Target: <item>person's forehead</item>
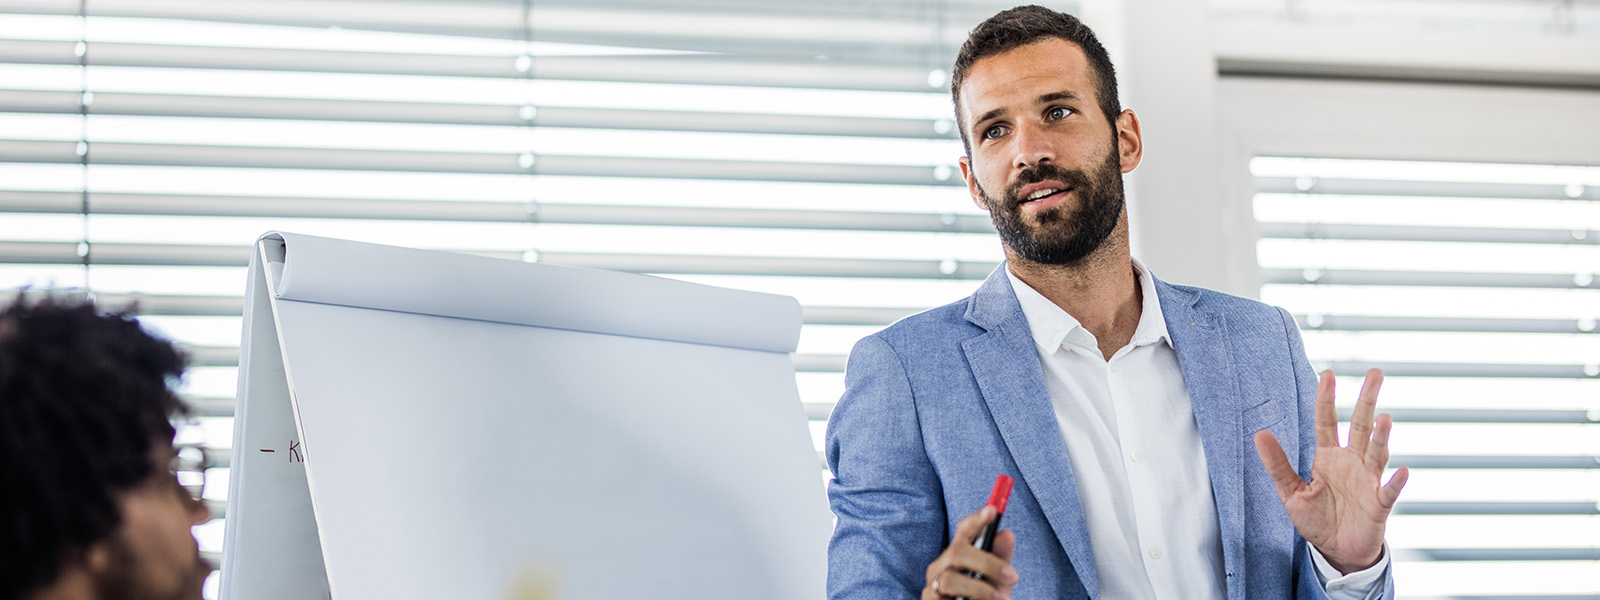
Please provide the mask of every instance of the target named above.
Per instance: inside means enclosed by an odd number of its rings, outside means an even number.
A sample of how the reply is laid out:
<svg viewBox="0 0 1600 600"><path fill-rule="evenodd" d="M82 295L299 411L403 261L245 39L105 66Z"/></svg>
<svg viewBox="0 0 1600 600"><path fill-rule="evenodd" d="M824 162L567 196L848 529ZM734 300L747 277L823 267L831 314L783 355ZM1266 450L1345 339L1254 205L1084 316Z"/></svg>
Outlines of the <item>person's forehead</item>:
<svg viewBox="0 0 1600 600"><path fill-rule="evenodd" d="M1082 50L1074 43L1058 38L1047 39L980 59L972 64L961 86L961 104L964 120L970 125L974 118L997 108L1006 108L1008 104L1033 102L1041 95L1065 91L1088 101L1094 97L1092 68Z"/></svg>

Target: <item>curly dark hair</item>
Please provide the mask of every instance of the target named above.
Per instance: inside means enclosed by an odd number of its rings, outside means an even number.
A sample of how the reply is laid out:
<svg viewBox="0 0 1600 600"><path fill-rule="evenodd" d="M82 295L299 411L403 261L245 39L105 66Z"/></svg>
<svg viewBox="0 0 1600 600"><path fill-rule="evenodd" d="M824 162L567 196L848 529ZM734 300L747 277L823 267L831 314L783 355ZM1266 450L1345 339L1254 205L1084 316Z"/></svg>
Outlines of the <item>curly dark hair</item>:
<svg viewBox="0 0 1600 600"><path fill-rule="evenodd" d="M181 375L187 359L168 341L150 335L127 313L100 315L91 302L45 298L33 303L24 292L0 313L0 557L0 598L15 598L54 581L70 561L79 560L91 545L110 536L121 523L116 495L156 474L150 452L164 440L169 444L176 433L170 419L190 413L168 386Z"/></svg>
<svg viewBox="0 0 1600 600"><path fill-rule="evenodd" d="M1036 5L1027 5L1001 11L973 29L959 51L952 72L951 92L963 145L969 156L971 152L970 140L960 109L960 90L972 65L979 60L1051 38L1057 38L1073 43L1083 51L1094 73L1098 106L1115 129L1115 121L1122 109L1119 101L1115 71L1107 52L1091 29L1074 16Z"/></svg>

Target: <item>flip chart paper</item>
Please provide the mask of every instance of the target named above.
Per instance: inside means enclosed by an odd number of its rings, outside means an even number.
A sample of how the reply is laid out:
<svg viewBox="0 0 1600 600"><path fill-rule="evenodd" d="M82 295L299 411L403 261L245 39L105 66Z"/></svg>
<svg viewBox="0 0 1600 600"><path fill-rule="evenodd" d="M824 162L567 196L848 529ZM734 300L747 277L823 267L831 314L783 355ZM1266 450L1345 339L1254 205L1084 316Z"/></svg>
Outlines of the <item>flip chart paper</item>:
<svg viewBox="0 0 1600 600"><path fill-rule="evenodd" d="M642 276L387 247L290 234L268 234L260 244L250 272L271 293L249 295L241 388L224 569L225 597L240 600L295 598L512 598L531 571L560 598L821 598L830 521L789 355L798 339L799 309L793 299Z"/></svg>

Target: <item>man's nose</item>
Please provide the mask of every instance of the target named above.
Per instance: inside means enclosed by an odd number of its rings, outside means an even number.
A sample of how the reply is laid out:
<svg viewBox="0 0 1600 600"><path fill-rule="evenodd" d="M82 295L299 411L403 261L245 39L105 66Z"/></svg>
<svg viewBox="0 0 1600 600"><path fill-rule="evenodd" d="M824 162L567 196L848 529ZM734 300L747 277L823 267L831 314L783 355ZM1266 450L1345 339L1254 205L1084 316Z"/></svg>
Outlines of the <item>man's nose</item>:
<svg viewBox="0 0 1600 600"><path fill-rule="evenodd" d="M1014 166L1019 169L1026 169L1035 167L1044 162L1053 162L1055 158L1054 150L1043 130L1036 125L1024 123L1017 125L1013 135L1016 153Z"/></svg>

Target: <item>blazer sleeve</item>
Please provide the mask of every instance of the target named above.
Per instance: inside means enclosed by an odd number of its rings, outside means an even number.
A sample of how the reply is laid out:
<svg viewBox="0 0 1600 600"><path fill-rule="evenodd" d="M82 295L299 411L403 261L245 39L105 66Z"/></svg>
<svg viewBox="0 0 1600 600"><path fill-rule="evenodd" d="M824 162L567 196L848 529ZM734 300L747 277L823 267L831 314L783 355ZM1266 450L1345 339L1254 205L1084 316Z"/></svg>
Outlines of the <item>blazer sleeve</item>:
<svg viewBox="0 0 1600 600"><path fill-rule="evenodd" d="M832 475L827 494L837 521L829 546L828 596L831 600L898 599L916 597L923 586L926 568L944 548L946 515L939 481L925 450L911 383L901 358L888 342L875 335L860 340L851 352L846 369L846 389L829 420L826 437L826 458Z"/></svg>
<svg viewBox="0 0 1600 600"><path fill-rule="evenodd" d="M1297 412L1300 436L1299 461L1295 468L1302 479L1310 481L1316 447L1314 415L1318 375L1310 364L1304 345L1303 339L1293 318L1285 309L1278 308L1288 336L1290 356L1296 378L1297 398ZM1296 532L1295 536L1296 566L1296 600L1326 600L1327 596L1318 575L1309 544ZM1387 600L1394 600L1393 568L1395 561L1391 558L1383 578L1372 597Z"/></svg>

